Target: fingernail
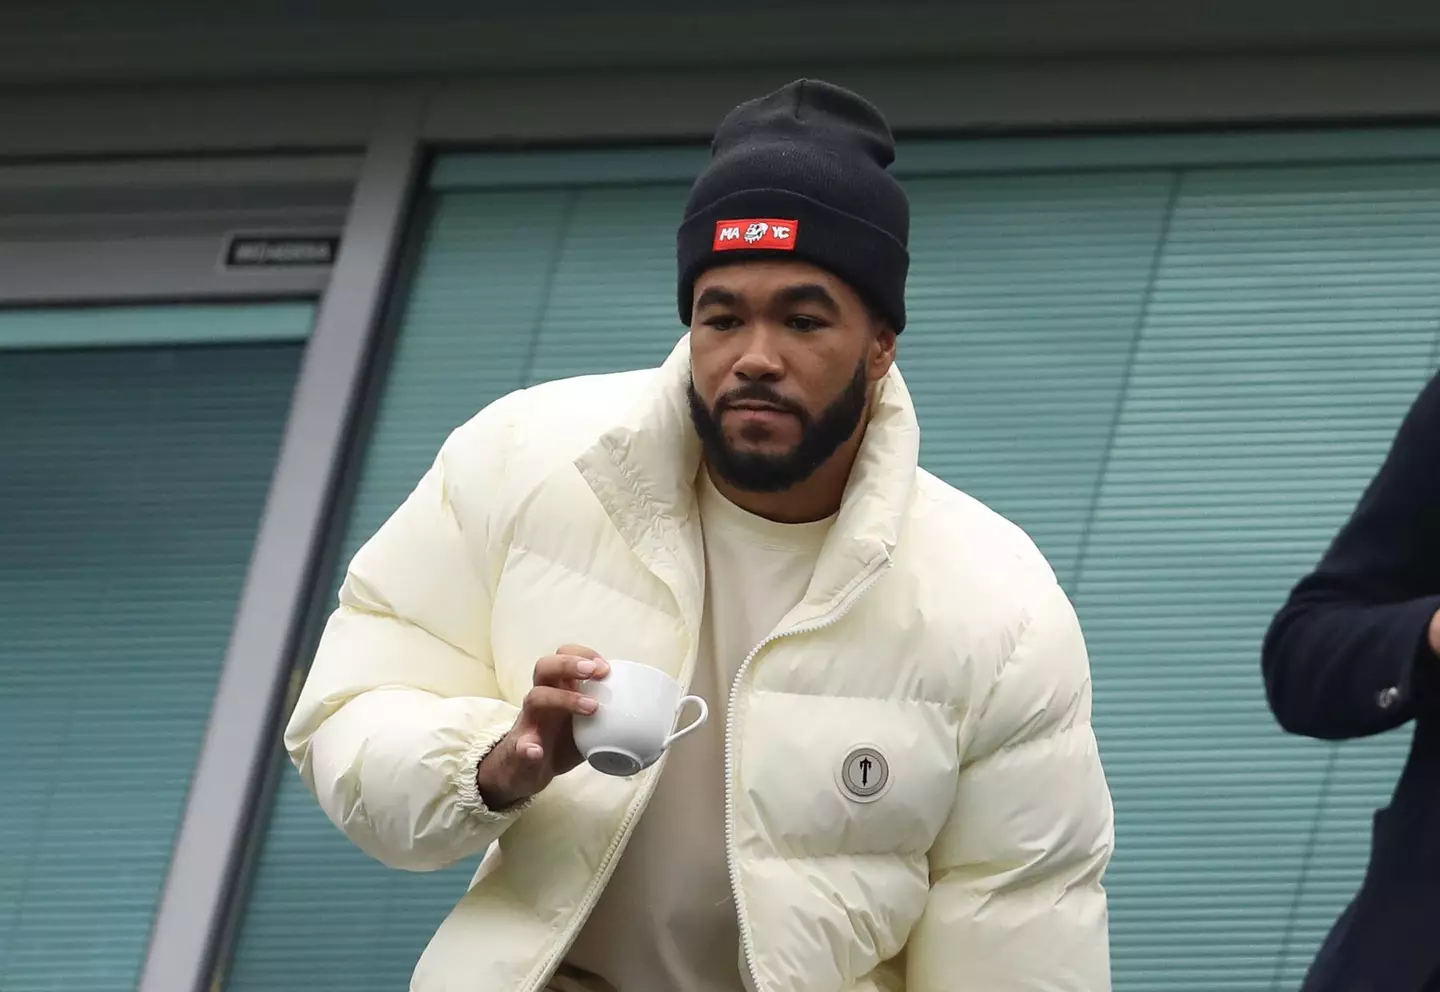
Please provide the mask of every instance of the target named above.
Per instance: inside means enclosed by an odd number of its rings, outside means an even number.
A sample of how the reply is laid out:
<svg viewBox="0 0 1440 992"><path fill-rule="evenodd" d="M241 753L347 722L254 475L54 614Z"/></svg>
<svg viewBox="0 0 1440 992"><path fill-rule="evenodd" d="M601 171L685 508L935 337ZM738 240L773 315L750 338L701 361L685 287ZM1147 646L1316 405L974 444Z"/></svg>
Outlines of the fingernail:
<svg viewBox="0 0 1440 992"><path fill-rule="evenodd" d="M595 699L588 697L583 697L579 702L579 709L584 713L590 714L595 712L599 706Z"/></svg>
<svg viewBox="0 0 1440 992"><path fill-rule="evenodd" d="M582 660L577 665L577 670L581 676L588 676L594 673L596 668L595 663L589 660Z"/></svg>
<svg viewBox="0 0 1440 992"><path fill-rule="evenodd" d="M532 760L540 760L543 756L543 750L539 745L531 744L525 748L526 757Z"/></svg>

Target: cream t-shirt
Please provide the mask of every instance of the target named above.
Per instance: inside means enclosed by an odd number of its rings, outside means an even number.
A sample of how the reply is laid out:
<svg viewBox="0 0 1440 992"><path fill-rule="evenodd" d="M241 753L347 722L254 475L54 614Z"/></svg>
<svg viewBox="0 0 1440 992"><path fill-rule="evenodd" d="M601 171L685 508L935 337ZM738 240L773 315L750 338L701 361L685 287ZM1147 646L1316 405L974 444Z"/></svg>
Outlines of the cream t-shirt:
<svg viewBox="0 0 1440 992"><path fill-rule="evenodd" d="M805 524L780 524L747 512L722 496L702 467L697 485L706 561L706 602L699 657L690 692L706 699L711 716L704 727L675 745L650 803L642 815L608 885L550 985L551 992L741 992L747 987L729 875L725 834L725 728L730 688L744 659L803 597L834 517Z"/></svg>

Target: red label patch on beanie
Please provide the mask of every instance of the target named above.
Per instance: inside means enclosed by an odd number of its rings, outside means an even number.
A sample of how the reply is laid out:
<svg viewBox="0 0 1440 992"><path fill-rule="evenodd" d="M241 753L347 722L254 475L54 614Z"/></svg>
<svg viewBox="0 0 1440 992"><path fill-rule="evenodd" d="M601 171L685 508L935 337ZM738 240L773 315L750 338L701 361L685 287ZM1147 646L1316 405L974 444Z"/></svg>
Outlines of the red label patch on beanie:
<svg viewBox="0 0 1440 992"><path fill-rule="evenodd" d="M752 218L717 221L713 246L713 251L742 250L769 250L794 251L798 231L798 222L790 219Z"/></svg>

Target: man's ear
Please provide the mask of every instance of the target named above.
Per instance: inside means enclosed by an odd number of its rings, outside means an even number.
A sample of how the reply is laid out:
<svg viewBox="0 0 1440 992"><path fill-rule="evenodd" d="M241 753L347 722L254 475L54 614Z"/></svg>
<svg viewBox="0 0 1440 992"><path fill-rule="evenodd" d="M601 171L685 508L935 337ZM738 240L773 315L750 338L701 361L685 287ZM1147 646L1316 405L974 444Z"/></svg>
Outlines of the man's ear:
<svg viewBox="0 0 1440 992"><path fill-rule="evenodd" d="M888 324L880 323L874 338L870 344L867 360L867 376L871 382L877 382L886 376L895 361L898 335Z"/></svg>

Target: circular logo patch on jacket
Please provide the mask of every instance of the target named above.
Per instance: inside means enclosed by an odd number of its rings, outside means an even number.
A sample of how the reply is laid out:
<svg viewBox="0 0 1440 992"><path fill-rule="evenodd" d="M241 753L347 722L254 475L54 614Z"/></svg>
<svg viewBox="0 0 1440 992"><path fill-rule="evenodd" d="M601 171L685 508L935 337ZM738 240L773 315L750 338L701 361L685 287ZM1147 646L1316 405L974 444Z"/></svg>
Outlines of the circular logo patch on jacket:
<svg viewBox="0 0 1440 992"><path fill-rule="evenodd" d="M890 771L887 759L876 747L867 744L855 747L845 757L839 769L838 781L841 788L850 799L859 802L870 802L879 798L886 790L890 781Z"/></svg>

